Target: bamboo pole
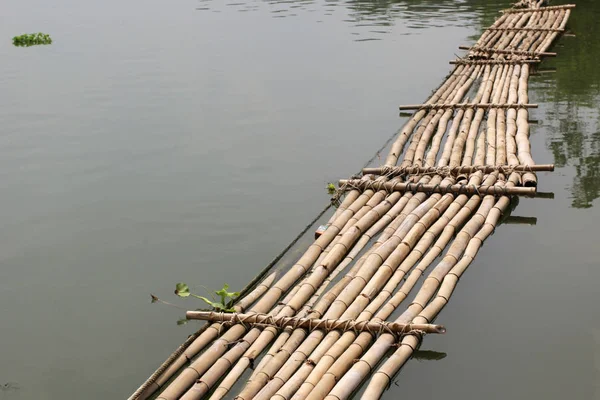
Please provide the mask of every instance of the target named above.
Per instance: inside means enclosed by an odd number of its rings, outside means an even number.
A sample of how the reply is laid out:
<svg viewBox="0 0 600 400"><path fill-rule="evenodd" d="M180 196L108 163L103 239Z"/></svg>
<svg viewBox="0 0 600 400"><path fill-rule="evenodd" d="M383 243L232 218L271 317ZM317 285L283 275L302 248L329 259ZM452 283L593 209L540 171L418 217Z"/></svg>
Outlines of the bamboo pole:
<svg viewBox="0 0 600 400"><path fill-rule="evenodd" d="M509 109L507 113L506 140L505 138L507 160L508 164L519 164L519 161L516 155L516 143L515 139L517 128L516 120L517 114L517 109ZM515 100L518 98L518 84L521 66L517 65L514 69L511 77L508 101Z"/></svg>
<svg viewBox="0 0 600 400"><path fill-rule="evenodd" d="M524 164L531 165L535 164L530 152L529 134L528 113L526 110L519 109L517 112L517 130L515 139L517 146L519 161ZM519 88L518 92L519 100L524 100L528 98L527 89L527 83L529 76L529 68L528 64L521 67L521 74L519 80ZM523 175L523 181L525 186L537 186L537 178L535 174L531 172L528 172Z"/></svg>
<svg viewBox="0 0 600 400"><path fill-rule="evenodd" d="M501 110L497 112L497 116L495 129L496 133L495 138L495 159L489 158L490 162L494 162L496 166L501 166L506 164L506 114L507 110ZM515 67L511 65L505 78L505 83L500 97L500 101L507 101L510 89L510 84L512 79L512 75ZM515 170L509 171L502 169L500 169L502 179L511 172ZM553 166L548 168L554 169Z"/></svg>

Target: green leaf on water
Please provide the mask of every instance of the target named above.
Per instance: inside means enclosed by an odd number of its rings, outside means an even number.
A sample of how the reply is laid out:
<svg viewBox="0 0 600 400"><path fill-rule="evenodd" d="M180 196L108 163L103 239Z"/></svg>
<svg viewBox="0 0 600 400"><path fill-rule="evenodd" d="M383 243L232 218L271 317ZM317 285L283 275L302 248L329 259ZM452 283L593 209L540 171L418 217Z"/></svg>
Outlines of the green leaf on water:
<svg viewBox="0 0 600 400"><path fill-rule="evenodd" d="M13 44L14 46L23 47L27 47L37 45L44 45L51 44L52 40L49 34L45 34L40 32L38 33L29 34L25 34L18 36L12 37Z"/></svg>
<svg viewBox="0 0 600 400"><path fill-rule="evenodd" d="M184 283L177 283L176 285L175 294L181 297L189 297L191 293L190 293L188 285Z"/></svg>
<svg viewBox="0 0 600 400"><path fill-rule="evenodd" d="M334 184L332 183L328 183L326 188L329 195L334 195L336 191L336 188Z"/></svg>
<svg viewBox="0 0 600 400"><path fill-rule="evenodd" d="M214 309L214 310L226 312L234 312L234 309L228 306L229 300L227 299L233 299L241 294L238 292L228 292L229 285L225 284L221 290L215 292L220 298L221 302L213 301L209 298L191 293L188 284L183 283L176 284L175 294L181 297L194 297L204 302Z"/></svg>

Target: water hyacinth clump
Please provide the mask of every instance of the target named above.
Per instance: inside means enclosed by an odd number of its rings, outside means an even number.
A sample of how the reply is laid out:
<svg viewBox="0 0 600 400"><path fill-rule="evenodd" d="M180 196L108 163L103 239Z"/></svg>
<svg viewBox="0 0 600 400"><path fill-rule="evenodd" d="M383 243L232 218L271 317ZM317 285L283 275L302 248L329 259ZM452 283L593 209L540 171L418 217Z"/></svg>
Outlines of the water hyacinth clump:
<svg viewBox="0 0 600 400"><path fill-rule="evenodd" d="M47 45L52 43L52 39L51 39L49 34L38 32L40 33L25 34L18 36L13 37L13 46L26 47L37 45Z"/></svg>

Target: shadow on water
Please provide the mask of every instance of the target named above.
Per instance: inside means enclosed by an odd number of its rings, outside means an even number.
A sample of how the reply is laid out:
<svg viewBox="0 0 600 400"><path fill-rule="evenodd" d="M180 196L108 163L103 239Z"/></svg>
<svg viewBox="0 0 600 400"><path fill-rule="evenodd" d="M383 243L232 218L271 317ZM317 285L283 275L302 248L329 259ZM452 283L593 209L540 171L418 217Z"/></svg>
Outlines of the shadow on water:
<svg viewBox="0 0 600 400"><path fill-rule="evenodd" d="M443 359L446 358L447 354L448 353L429 350L419 350L415 351L412 358L419 361L438 361Z"/></svg>

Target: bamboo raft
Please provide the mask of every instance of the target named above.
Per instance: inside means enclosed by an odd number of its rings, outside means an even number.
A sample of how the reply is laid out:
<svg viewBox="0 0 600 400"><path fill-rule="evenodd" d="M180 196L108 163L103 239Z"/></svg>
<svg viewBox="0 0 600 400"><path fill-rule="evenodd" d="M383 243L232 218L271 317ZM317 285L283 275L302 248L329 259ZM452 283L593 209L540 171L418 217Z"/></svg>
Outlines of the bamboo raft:
<svg viewBox="0 0 600 400"><path fill-rule="evenodd" d="M555 55L547 51L565 28L573 5L541 7L541 1L521 0L516 8L505 10L461 59L450 62L456 66L441 85L424 104L407 107L416 111L398 134L382 167L365 169L358 179L341 180L338 196L341 203L322 231L297 262L280 277L272 273L257 284L234 305L235 313L189 312L187 317L210 321L176 350L150 378L129 398L135 400L155 397L161 400L233 398L243 400L348 399L368 380L362 399L379 399L403 365L411 358L427 333L445 333L444 327L432 324L450 298L460 278L510 206L513 196L536 194L537 171L553 171L553 165L536 165L530 153L529 118L528 78L543 57ZM513 223L534 223L531 219L517 217ZM422 274L427 276L418 288Z"/></svg>

